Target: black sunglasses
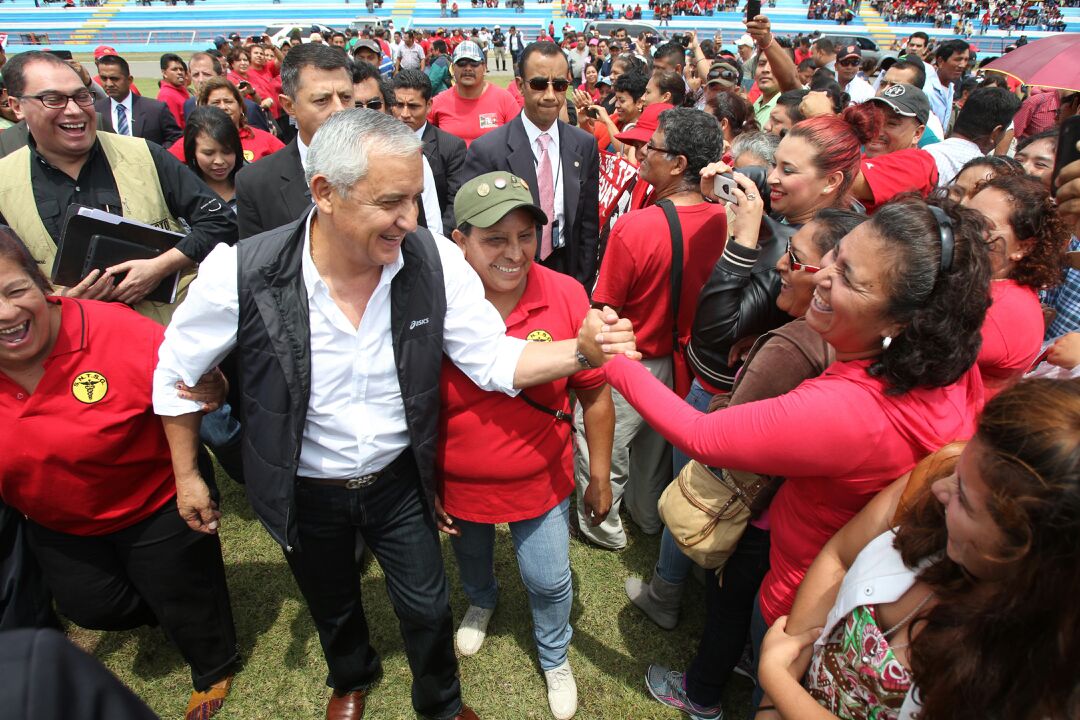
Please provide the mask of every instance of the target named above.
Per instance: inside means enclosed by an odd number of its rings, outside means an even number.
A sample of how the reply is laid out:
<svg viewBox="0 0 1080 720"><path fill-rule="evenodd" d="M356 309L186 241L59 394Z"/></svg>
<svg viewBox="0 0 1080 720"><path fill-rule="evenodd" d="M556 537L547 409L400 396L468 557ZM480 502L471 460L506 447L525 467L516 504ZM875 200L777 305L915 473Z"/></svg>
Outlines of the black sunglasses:
<svg viewBox="0 0 1080 720"><path fill-rule="evenodd" d="M383 100L376 98L367 101L355 100L355 108L365 108L375 110L382 110L383 106Z"/></svg>
<svg viewBox="0 0 1080 720"><path fill-rule="evenodd" d="M861 58L849 58L836 63L843 66L855 66L861 64Z"/></svg>
<svg viewBox="0 0 1080 720"><path fill-rule="evenodd" d="M569 81L565 79L549 79L536 77L528 80L528 85L533 91L542 92L546 90L549 84L553 87L556 92L562 93L566 92L569 86Z"/></svg>

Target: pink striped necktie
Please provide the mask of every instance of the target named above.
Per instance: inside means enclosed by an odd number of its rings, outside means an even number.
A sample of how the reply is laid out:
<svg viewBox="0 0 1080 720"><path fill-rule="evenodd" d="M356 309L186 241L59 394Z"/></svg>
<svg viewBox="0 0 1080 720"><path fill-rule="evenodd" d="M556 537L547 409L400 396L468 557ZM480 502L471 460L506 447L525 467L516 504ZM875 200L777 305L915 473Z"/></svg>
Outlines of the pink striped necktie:
<svg viewBox="0 0 1080 720"><path fill-rule="evenodd" d="M548 148L552 138L546 132L539 135L537 142L541 150L537 175L537 182L541 208L547 217L549 222L543 227L541 238L540 257L541 261L545 260L553 252L552 237L552 226L554 222L554 184Z"/></svg>

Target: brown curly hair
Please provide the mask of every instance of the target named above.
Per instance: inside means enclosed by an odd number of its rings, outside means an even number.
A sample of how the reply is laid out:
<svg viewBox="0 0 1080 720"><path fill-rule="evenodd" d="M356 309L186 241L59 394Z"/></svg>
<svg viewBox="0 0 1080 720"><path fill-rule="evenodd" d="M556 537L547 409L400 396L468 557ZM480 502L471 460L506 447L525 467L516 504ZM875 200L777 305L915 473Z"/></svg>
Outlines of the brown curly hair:
<svg viewBox="0 0 1080 720"><path fill-rule="evenodd" d="M903 520L894 544L910 568L930 560L918 576L933 589L940 602L912 624L911 667L922 705L921 720L1061 720L1080 716L1080 693L1077 689L1076 669L1080 664L1080 542L1080 378L1065 380L1034 379L1023 381L995 397L984 409L975 437L964 452L981 451L978 471L988 487L987 511L1004 539L995 559L1004 573L996 582L979 582L944 554L948 541L944 508L928 488Z"/></svg>
<svg viewBox="0 0 1080 720"><path fill-rule="evenodd" d="M1066 253L1072 234L1058 213L1057 206L1049 191L1041 181L1028 175L1016 176L999 176L983 183L979 190L996 189L1009 196L1011 203L1009 222L1019 242L1030 243L1029 250L1022 259L1016 262L1009 276L1016 283L1038 290L1059 285L1064 281Z"/></svg>

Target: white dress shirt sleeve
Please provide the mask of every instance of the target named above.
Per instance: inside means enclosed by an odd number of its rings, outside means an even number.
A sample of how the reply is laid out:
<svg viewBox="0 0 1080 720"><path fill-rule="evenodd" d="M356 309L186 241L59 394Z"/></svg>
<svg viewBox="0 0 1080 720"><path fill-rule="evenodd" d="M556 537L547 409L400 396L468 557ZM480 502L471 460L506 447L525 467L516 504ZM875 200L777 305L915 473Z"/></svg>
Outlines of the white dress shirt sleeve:
<svg viewBox="0 0 1080 720"><path fill-rule="evenodd" d="M444 231L442 220L442 211L440 207L434 177L427 157L422 155L424 186L420 196L424 211L427 229L434 234L442 235Z"/></svg>
<svg viewBox="0 0 1080 720"><path fill-rule="evenodd" d="M165 333L164 340L159 350L159 360L153 376L153 401L155 412L163 416L177 416L202 410L197 402L179 399L175 385L179 381L193 387L202 375L219 364L236 345L239 310L237 287L237 252L235 246L220 244L200 263L198 275L188 288L187 296L177 309Z"/></svg>
<svg viewBox="0 0 1080 720"><path fill-rule="evenodd" d="M447 306L444 323L443 349L451 361L479 387L489 391L500 391L514 397L517 393L513 381L518 361L527 341L506 336L505 324L497 310L486 300L482 282L454 243L436 235L436 243L442 260Z"/></svg>

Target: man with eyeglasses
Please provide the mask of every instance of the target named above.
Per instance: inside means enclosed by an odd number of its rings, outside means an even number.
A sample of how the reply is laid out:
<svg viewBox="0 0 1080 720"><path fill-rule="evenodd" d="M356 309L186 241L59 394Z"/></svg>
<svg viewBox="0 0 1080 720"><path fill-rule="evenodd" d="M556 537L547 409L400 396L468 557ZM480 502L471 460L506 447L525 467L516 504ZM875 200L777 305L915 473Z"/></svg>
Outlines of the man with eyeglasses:
<svg viewBox="0 0 1080 720"><path fill-rule="evenodd" d="M430 166L434 181L434 188L442 214L443 227L447 236L456 226L453 205L458 189L463 183L462 172L466 155L465 141L428 123L428 117L432 104L432 85L427 75L417 70L403 70L396 75L393 82L395 96L394 113L396 117L410 127L421 141L424 156Z"/></svg>
<svg viewBox="0 0 1080 720"><path fill-rule="evenodd" d="M468 145L479 137L505 124L518 115L520 107L509 91L485 81L485 67L483 54L476 43L466 40L457 45L453 53L451 66L455 84L450 90L435 96L428 119L436 126L460 138Z"/></svg>
<svg viewBox="0 0 1080 720"><path fill-rule="evenodd" d="M236 225L230 211L193 172L157 145L140 138L98 132L93 96L73 69L62 60L48 53L28 52L11 57L2 72L13 109L26 120L29 131L28 144L0 160L0 221L12 227L44 268L52 267L69 205L80 204L182 233L181 217L190 229L174 248L152 259L121 262L102 271L94 270L74 287L60 289L67 296L123 302L165 325L176 305L143 300L167 275L195 268L216 244L236 242Z"/></svg>
<svg viewBox="0 0 1080 720"><path fill-rule="evenodd" d="M852 103L861 103L873 97L875 93L872 85L859 72L862 61L862 52L858 45L852 45L844 46L838 54L836 64L837 82L848 94Z"/></svg>
<svg viewBox="0 0 1080 720"><path fill-rule="evenodd" d="M552 42L535 42L525 47L519 61L515 82L523 97L524 107L520 114L505 125L478 139L468 148L462 180L466 182L479 175L494 171L507 171L524 180L549 221L543 228L536 259L545 266L576 278L588 290L596 277L599 215L599 155L596 140L592 135L559 120L569 86L569 65L561 49Z"/></svg>
<svg viewBox="0 0 1080 720"><path fill-rule="evenodd" d="M281 67L282 109L297 123L298 135L284 148L240 170L236 177L237 217L240 237L245 238L289 223L301 216L310 207L311 197L304 176L304 162L311 139L322 124L334 113L353 106L353 85L347 58L340 49L317 43L307 43L295 47L286 55Z"/></svg>

